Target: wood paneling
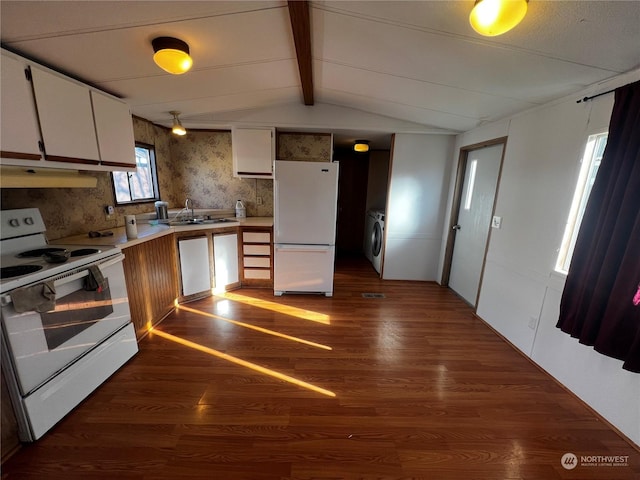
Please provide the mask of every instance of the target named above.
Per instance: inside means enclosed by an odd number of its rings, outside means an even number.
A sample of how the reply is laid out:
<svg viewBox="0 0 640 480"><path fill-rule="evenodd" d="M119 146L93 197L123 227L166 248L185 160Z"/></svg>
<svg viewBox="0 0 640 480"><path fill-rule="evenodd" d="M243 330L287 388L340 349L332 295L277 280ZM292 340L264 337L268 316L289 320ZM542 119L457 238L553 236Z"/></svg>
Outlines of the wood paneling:
<svg viewBox="0 0 640 480"><path fill-rule="evenodd" d="M167 235L162 237L123 249L125 256L124 267L132 320L135 326L137 338L142 338L147 332L150 326L156 324L174 308L174 302L178 295L178 288L177 259L174 235Z"/></svg>
<svg viewBox="0 0 640 480"><path fill-rule="evenodd" d="M490 330L456 294L431 282L381 281L367 262L337 262L334 296L290 295L275 298L270 290L247 288L182 305L140 343L140 352L38 443L21 450L3 466L3 479L134 479L138 480L213 479L399 479L475 480L638 479L640 474L640 454L581 402ZM628 455L627 467L583 467L564 471L559 460L567 451L580 455ZM330 396L272 376L273 371L334 393ZM363 293L383 294L385 298L364 298Z"/></svg>

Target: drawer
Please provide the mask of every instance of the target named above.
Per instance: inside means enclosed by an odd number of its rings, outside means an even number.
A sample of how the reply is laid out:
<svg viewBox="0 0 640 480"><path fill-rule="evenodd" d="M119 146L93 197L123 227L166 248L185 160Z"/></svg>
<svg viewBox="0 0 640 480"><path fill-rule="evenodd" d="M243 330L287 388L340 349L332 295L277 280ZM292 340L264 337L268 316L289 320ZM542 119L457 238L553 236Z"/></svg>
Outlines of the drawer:
<svg viewBox="0 0 640 480"><path fill-rule="evenodd" d="M270 274L270 270L261 270L249 269L245 268L244 271L244 278L247 279L269 279L271 278Z"/></svg>
<svg viewBox="0 0 640 480"><path fill-rule="evenodd" d="M270 245L248 245L244 244L243 247L243 251L244 255L259 255L270 256L271 252L271 248Z"/></svg>
<svg viewBox="0 0 640 480"><path fill-rule="evenodd" d="M271 243L271 236L269 232L243 232L243 243Z"/></svg>
<svg viewBox="0 0 640 480"><path fill-rule="evenodd" d="M271 262L270 257L244 257L243 259L244 263L244 267L255 267L270 268L270 264Z"/></svg>

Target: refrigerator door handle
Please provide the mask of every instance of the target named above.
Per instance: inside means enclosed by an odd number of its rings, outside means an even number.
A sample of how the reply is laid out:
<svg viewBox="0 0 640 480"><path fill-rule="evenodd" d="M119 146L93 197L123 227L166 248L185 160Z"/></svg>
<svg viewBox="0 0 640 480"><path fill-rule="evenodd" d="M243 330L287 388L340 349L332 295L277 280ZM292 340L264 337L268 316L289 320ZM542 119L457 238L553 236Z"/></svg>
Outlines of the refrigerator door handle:
<svg viewBox="0 0 640 480"><path fill-rule="evenodd" d="M280 251L295 252L314 252L319 253L326 252L330 251L331 247L329 246L314 246L306 247L295 245L275 245L275 249Z"/></svg>

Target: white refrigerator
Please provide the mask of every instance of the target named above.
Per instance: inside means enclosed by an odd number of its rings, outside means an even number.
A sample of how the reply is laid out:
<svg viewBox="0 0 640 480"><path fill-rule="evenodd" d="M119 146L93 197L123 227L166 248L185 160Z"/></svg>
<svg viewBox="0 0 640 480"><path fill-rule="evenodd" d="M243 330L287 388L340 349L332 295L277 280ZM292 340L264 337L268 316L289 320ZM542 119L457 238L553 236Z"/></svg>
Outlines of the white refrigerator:
<svg viewBox="0 0 640 480"><path fill-rule="evenodd" d="M288 292L321 293L329 297L333 295L333 284L337 211L338 177L338 163L294 161L283 161L277 160L275 164L274 197L274 294L278 296Z"/></svg>

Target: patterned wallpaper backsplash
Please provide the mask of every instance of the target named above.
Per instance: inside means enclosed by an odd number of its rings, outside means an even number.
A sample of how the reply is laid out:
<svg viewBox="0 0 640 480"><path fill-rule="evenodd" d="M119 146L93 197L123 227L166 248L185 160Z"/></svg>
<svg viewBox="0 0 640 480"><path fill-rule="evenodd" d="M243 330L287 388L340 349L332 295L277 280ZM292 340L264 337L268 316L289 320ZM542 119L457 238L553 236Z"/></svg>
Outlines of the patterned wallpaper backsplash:
<svg viewBox="0 0 640 480"><path fill-rule="evenodd" d="M276 158L282 160L297 160L327 162L331 162L332 144L332 138L330 134L315 134L279 132L278 137L277 154Z"/></svg>
<svg viewBox="0 0 640 480"><path fill-rule="evenodd" d="M171 142L171 162L167 167L170 173L174 195L178 195L177 203L169 200L170 208L183 206L186 198L193 200L194 208L233 209L238 199L242 200L247 210L247 216L271 216L273 212L273 180L234 178L232 171L231 131L193 131L182 137L172 137ZM262 197L262 205L257 204L258 197Z"/></svg>
<svg viewBox="0 0 640 480"><path fill-rule="evenodd" d="M232 177L231 131L189 131L185 137L176 137L169 130L134 116L133 121L135 140L155 146L156 162L161 200L169 202L169 208L183 208L186 197L192 200L195 208L218 209L234 209L236 200L241 199L245 205L248 216L273 216L273 181L265 179L241 179ZM105 205L115 205L115 201L110 174L105 172L92 172L97 179L97 188L1 189L2 209L37 207L41 212L46 225L48 238L52 240L78 234L123 226L125 214L141 214L155 211L153 202L126 206L118 206L112 220L106 220L104 210ZM297 134L281 133L278 140L278 159L331 161L331 135ZM262 204L258 206L258 198L262 199Z"/></svg>

